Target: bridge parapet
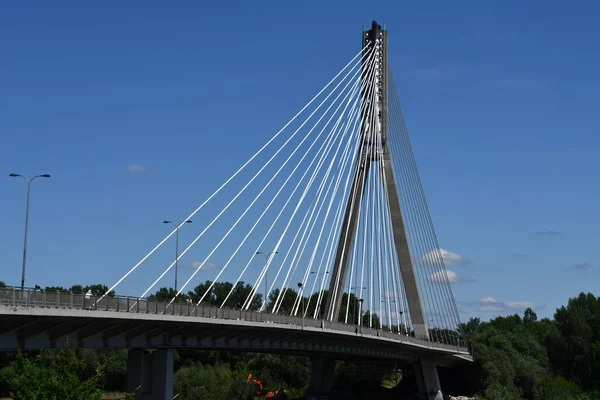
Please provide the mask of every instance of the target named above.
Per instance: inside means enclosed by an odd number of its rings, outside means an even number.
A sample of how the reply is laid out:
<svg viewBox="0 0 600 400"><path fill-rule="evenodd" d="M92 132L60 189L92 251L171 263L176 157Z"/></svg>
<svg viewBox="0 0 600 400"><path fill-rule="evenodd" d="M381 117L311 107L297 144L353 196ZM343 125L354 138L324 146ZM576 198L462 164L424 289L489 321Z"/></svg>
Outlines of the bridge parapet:
<svg viewBox="0 0 600 400"><path fill-rule="evenodd" d="M9 287L0 289L0 306L17 309L37 308L82 310L89 312L89 316L93 317L96 311L120 313L149 314L184 317L203 319L215 319L256 323L291 325L301 328L321 329L351 333L365 337L376 337L402 343L411 344L433 350L439 350L456 354L470 356L469 349L463 341L452 344L436 342L413 337L388 330L382 330L319 319L298 317L294 316L216 307L207 305L197 305L185 303L172 303L127 296L107 296L100 300L97 296L67 292L38 289Z"/></svg>

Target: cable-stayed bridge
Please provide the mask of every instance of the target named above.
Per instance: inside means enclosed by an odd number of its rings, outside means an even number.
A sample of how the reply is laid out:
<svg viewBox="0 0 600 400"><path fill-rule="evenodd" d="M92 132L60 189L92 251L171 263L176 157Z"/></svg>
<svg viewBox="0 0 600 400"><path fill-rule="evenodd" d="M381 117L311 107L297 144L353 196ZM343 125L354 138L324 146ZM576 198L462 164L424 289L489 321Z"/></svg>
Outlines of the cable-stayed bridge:
<svg viewBox="0 0 600 400"><path fill-rule="evenodd" d="M59 347L70 337L81 347L176 348L180 347L225 348L310 355L313 359L312 393L326 393L335 358L418 361L425 390L435 396L441 389L435 365L470 359L469 351L458 333L459 316L421 183L388 58L388 33L375 22L363 32L362 47L303 107L192 212L111 286L109 292L117 291L124 282L133 281L145 288L133 297L91 296L13 289L1 290L1 349ZM171 263L158 270L154 259L184 230L197 233ZM169 398L169 351L155 353L163 378L152 379L160 386L145 398ZM146 299L160 287L168 284L175 273L175 293L169 301L161 302ZM178 263L191 259L202 260L182 284L177 284ZM131 374L141 374L135 365L144 362L142 353L132 353ZM265 254L263 267L256 268L256 254Z"/></svg>

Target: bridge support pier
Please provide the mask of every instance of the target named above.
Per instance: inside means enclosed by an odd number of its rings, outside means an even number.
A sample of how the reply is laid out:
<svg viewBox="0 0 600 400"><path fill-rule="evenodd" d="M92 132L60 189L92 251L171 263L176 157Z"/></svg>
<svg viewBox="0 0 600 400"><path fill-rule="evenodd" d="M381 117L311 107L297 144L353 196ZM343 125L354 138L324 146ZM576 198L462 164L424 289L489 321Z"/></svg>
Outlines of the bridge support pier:
<svg viewBox="0 0 600 400"><path fill-rule="evenodd" d="M335 361L333 358L323 357L311 357L312 371L310 384L306 392L306 396L312 396L316 397L323 396L327 396L330 392L334 382L335 374Z"/></svg>
<svg viewBox="0 0 600 400"><path fill-rule="evenodd" d="M431 400L443 400L440 382L438 374L437 367L432 359L422 358L414 366L418 386L421 398Z"/></svg>
<svg viewBox="0 0 600 400"><path fill-rule="evenodd" d="M130 392L139 387L136 393L135 400L171 400L173 396L173 354L172 350L166 349L160 349L150 353L146 352L142 349L131 349L128 353L127 370L128 368L127 389Z"/></svg>

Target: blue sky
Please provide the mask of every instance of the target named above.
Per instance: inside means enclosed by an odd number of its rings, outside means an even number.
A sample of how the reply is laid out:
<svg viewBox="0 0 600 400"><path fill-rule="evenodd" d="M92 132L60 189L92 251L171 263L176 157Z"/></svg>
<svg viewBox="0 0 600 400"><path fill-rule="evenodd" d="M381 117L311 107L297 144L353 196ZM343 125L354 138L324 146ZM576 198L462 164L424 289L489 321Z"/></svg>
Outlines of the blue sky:
<svg viewBox="0 0 600 400"><path fill-rule="evenodd" d="M25 183L8 177L9 172L28 174L51 173L52 179L35 181L32 194L27 283L45 286L114 282L169 232L162 220L184 218L282 125L359 50L361 29L375 16L390 31L390 59L441 247L451 253L448 268L456 273L455 293L463 319L521 310L529 302L545 317L582 290L597 293L600 279L598 181L600 68L598 15L600 6L592 1L566 6L564 2L471 1L422 5L394 1L344 2L179 2L175 5L152 1L118 4L57 1L3 5L0 14L0 210L0 279L15 285L20 281ZM119 292L137 294L141 285L126 281ZM182 231L182 241L193 236Z"/></svg>

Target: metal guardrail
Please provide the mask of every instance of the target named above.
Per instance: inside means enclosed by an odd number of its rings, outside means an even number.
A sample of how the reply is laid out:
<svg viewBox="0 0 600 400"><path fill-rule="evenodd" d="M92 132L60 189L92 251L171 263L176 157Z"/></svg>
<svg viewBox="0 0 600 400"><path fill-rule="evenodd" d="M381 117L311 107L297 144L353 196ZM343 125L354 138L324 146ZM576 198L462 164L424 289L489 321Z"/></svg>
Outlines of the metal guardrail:
<svg viewBox="0 0 600 400"><path fill-rule="evenodd" d="M453 344L440 343L425 339L418 338L386 330L382 330L312 318L306 318L284 315L217 307L175 302L171 304L167 302L127 296L107 296L101 299L97 296L76 293L25 288L0 288L0 305L11 307L77 309L95 311L95 310L126 313L138 313L209 318L290 325L350 332L363 336L374 336L389 339L403 343L411 343L429 348L443 349L469 355L469 348L463 340L459 339Z"/></svg>

